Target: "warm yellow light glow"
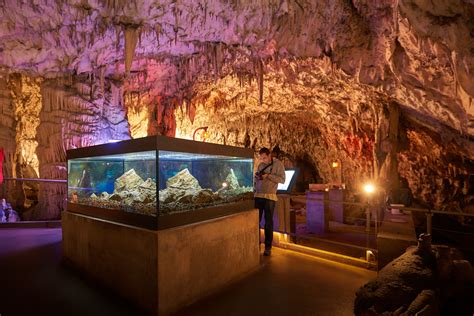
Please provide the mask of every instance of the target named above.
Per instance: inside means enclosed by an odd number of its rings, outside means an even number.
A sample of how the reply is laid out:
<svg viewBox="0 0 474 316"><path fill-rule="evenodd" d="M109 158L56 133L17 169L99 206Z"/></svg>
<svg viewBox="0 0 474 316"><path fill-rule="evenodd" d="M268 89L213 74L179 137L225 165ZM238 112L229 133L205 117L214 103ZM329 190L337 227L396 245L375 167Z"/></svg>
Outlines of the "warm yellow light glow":
<svg viewBox="0 0 474 316"><path fill-rule="evenodd" d="M373 184L369 183L365 184L363 188L366 193L370 194L374 192L375 190L375 186Z"/></svg>
<svg viewBox="0 0 474 316"><path fill-rule="evenodd" d="M334 168L338 168L339 164L336 160L335 162L332 162L332 167Z"/></svg>
<svg viewBox="0 0 474 316"><path fill-rule="evenodd" d="M222 185L223 189L224 188L228 187L228 183L227 182L223 182Z"/></svg>
<svg viewBox="0 0 474 316"><path fill-rule="evenodd" d="M132 138L140 138L148 136L148 131L150 120L150 115L153 111L152 107L153 105L147 97L136 94L125 94L124 99L127 116L127 120L129 124L130 132Z"/></svg>

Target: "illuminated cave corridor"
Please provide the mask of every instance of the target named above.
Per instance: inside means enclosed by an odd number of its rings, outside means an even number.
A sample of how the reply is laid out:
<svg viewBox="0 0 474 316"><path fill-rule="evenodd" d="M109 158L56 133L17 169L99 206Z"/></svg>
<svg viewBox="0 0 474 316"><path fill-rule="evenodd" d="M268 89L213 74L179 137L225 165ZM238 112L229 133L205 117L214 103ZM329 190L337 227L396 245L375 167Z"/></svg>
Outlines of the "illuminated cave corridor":
<svg viewBox="0 0 474 316"><path fill-rule="evenodd" d="M23 270L28 278L44 277L25 292L33 296L43 285L59 287L64 280L73 294L46 300L41 309L69 313L81 304L91 304L89 308L75 310L90 314L118 313L123 303L113 303L125 297L124 314L225 314L226 307L251 305L245 291L259 282L267 285L276 277L275 287L258 286L260 290L281 296L280 292L296 292L285 301L258 296L264 306L254 313L242 307L236 313L256 314L267 309L273 314L472 315L474 313L474 0L0 0L0 252L3 271L14 271L0 278L0 284L9 284L0 291L0 315L26 315L27 308L13 308L23 300L8 298L24 291ZM263 258L256 236L258 212L252 207L261 148L269 148L288 171L296 170L287 188L264 197L277 199L273 217L274 252L270 258ZM311 284L333 283L324 273L332 265L338 270L330 291L296 283L306 277ZM25 261L47 266L44 276ZM336 290L340 286L344 296L338 313ZM287 271L286 265L301 265L301 270ZM89 280L79 284L73 278L81 275Z"/></svg>

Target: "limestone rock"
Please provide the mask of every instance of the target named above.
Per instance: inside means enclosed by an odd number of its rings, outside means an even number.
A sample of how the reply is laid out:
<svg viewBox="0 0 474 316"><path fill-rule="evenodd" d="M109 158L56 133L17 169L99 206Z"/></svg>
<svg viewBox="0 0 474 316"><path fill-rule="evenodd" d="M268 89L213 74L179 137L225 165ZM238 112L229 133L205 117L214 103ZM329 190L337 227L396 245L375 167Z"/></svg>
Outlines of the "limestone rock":
<svg viewBox="0 0 474 316"><path fill-rule="evenodd" d="M120 177L115 180L114 192L118 193L122 191L129 191L133 190L137 188L142 184L144 183L143 179L136 173L134 169L131 169L126 172Z"/></svg>
<svg viewBox="0 0 474 316"><path fill-rule="evenodd" d="M465 314L472 308L474 282L474 269L468 261L458 259L462 255L458 250L444 246L431 246L431 235L422 234L419 239L418 246L409 248L404 254L390 263L380 271L376 279L372 280L357 291L354 306L354 315L439 315L447 307L442 304L450 304L457 309L449 311L454 315Z"/></svg>
<svg viewBox="0 0 474 316"><path fill-rule="evenodd" d="M120 201L122 200L122 196L121 195L117 193L115 193L111 194L108 198L109 200L116 201Z"/></svg>
<svg viewBox="0 0 474 316"><path fill-rule="evenodd" d="M215 197L212 191L213 190L205 189L200 191L195 195L193 196L192 201L193 203L200 204L210 203L215 200Z"/></svg>
<svg viewBox="0 0 474 316"><path fill-rule="evenodd" d="M236 177L233 169L230 169L230 171L228 175L225 180L225 181L227 184L227 188L232 190L233 189L237 189L240 187L238 181L237 177Z"/></svg>
<svg viewBox="0 0 474 316"><path fill-rule="evenodd" d="M94 193L92 193L90 197L90 199L95 200L99 199L98 198L98 196Z"/></svg>
<svg viewBox="0 0 474 316"><path fill-rule="evenodd" d="M431 289L426 289L421 291L419 295L413 301L408 308L402 315L437 315L438 306L437 301L436 292Z"/></svg>
<svg viewBox="0 0 474 316"><path fill-rule="evenodd" d="M184 190L197 190L201 189L201 188L197 179L191 174L187 168L185 168L176 174L175 176L171 177L167 180L166 187L168 188L172 188Z"/></svg>
<svg viewBox="0 0 474 316"><path fill-rule="evenodd" d="M139 189L142 191L149 191L153 193L154 194L156 194L156 183L150 178L148 178L148 179L141 184L140 183Z"/></svg>
<svg viewBox="0 0 474 316"><path fill-rule="evenodd" d="M435 267L436 263L435 256L417 248L411 248L401 256L393 261L381 270L375 280L369 282L357 291L354 306L354 311L355 315L365 315L369 313L381 314L385 312L392 313L396 311L402 306L407 306L416 299L420 292L426 289L435 289L436 285L436 280Z"/></svg>
<svg viewBox="0 0 474 316"><path fill-rule="evenodd" d="M20 217L17 212L12 209L10 209L6 212L7 214L7 222L17 222L21 221Z"/></svg>
<svg viewBox="0 0 474 316"><path fill-rule="evenodd" d="M109 199L110 195L108 192L102 192L100 195L100 199L105 199L103 200L108 199Z"/></svg>

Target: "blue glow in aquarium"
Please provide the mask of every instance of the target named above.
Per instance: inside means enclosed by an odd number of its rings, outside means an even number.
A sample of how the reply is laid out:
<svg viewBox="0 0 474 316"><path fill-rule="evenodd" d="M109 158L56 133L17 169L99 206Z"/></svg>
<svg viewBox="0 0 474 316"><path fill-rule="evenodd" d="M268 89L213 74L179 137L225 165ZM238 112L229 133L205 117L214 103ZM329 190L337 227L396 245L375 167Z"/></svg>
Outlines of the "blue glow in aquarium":
<svg viewBox="0 0 474 316"><path fill-rule="evenodd" d="M159 151L159 214L166 214L200 208L253 198L253 163L252 159L214 155L195 154L164 151Z"/></svg>
<svg viewBox="0 0 474 316"><path fill-rule="evenodd" d="M104 208L115 209L144 214L149 215L156 215L156 151L141 152L85 158L72 159L68 161L68 194L69 202L94 206Z"/></svg>
<svg viewBox="0 0 474 316"><path fill-rule="evenodd" d="M160 150L156 158L156 151L151 151L84 158L70 159L68 163L68 198L70 203L74 203L155 216L157 211L162 215L194 210L253 198L253 160L235 157L174 152Z"/></svg>

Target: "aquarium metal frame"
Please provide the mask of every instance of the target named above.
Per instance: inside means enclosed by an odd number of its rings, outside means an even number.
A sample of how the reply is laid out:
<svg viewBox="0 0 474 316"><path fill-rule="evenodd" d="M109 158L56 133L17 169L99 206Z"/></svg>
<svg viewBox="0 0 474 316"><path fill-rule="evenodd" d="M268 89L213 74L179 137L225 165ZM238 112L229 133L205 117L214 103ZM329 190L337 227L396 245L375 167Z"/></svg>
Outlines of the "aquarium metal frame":
<svg viewBox="0 0 474 316"><path fill-rule="evenodd" d="M201 154L254 159L254 149L236 147L161 136L150 136L142 138L127 140L119 142L74 149L67 151L67 162L72 159L89 158L100 156L106 156L148 151L156 151L156 181L159 181L159 151L169 151L190 154ZM159 230L196 223L245 211L253 210L254 206L253 199L235 202L166 215L159 216L159 186L157 182L156 189L156 195L157 199L156 208L156 216L152 216L111 209L67 202L67 210L76 213L78 213L97 218L121 223L148 229Z"/></svg>

